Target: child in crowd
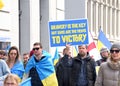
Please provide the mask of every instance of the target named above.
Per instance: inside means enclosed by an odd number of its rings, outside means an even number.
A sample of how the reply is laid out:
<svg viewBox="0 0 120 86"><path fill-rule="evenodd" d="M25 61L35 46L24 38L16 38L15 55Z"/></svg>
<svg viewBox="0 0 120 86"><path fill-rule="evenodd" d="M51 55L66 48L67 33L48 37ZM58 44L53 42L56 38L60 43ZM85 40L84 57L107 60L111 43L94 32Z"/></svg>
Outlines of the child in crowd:
<svg viewBox="0 0 120 86"><path fill-rule="evenodd" d="M8 74L4 81L4 86L19 86L20 80L20 78L15 74Z"/></svg>

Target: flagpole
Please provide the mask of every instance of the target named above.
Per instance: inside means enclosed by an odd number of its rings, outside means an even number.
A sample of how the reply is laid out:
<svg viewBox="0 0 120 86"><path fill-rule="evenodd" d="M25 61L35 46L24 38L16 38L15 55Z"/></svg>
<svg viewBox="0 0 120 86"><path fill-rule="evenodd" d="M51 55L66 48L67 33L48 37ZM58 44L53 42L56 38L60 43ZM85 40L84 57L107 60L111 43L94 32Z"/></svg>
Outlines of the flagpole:
<svg viewBox="0 0 120 86"><path fill-rule="evenodd" d="M100 25L99 31L100 33L101 27Z"/></svg>

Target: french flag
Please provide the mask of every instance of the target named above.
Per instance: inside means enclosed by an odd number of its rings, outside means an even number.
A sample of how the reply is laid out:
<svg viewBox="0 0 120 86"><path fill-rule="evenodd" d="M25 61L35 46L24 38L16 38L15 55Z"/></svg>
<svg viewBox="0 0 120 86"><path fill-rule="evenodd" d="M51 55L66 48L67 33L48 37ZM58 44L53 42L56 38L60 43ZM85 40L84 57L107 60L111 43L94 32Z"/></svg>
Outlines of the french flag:
<svg viewBox="0 0 120 86"><path fill-rule="evenodd" d="M89 31L88 38L89 36L89 41L88 48L87 48L90 56L96 61L100 59L101 59L100 53L99 52L94 41L93 42L93 38L90 32Z"/></svg>

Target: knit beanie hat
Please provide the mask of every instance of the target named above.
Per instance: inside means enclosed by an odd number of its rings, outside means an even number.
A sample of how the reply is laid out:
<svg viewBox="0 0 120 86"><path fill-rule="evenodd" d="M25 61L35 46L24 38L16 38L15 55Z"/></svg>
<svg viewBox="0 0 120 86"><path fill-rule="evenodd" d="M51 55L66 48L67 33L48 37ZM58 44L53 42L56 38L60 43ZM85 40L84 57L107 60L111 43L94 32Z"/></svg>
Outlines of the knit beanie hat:
<svg viewBox="0 0 120 86"><path fill-rule="evenodd" d="M102 53L108 51L108 49L106 48L101 48L100 53Z"/></svg>
<svg viewBox="0 0 120 86"><path fill-rule="evenodd" d="M120 43L114 43L111 47L111 49L110 50L114 48L116 48L120 50Z"/></svg>

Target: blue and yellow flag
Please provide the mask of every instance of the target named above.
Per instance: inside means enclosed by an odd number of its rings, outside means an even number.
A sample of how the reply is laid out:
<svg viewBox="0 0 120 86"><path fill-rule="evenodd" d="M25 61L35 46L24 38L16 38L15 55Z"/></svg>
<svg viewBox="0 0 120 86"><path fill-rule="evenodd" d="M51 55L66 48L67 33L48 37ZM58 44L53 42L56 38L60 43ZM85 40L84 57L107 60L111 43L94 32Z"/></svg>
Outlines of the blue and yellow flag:
<svg viewBox="0 0 120 86"><path fill-rule="evenodd" d="M22 80L24 72L25 70L24 71L24 66L22 62L21 61L17 61L11 69L10 71L12 72L10 73L17 74Z"/></svg>
<svg viewBox="0 0 120 86"><path fill-rule="evenodd" d="M3 2L4 1L0 0L0 8L1 10L4 6Z"/></svg>
<svg viewBox="0 0 120 86"><path fill-rule="evenodd" d="M77 56L78 52L77 46L73 46L72 49L72 50L73 56L72 54L73 57Z"/></svg>
<svg viewBox="0 0 120 86"><path fill-rule="evenodd" d="M43 56L45 57L38 62L36 62L34 58L36 56L33 55L28 62L25 69L25 73L28 73L32 67L35 67L42 82L44 86L58 86L58 84L56 76L54 67L53 62L51 58L51 56L48 52L44 51L43 52Z"/></svg>
<svg viewBox="0 0 120 86"><path fill-rule="evenodd" d="M53 58L53 62L55 66L56 64L59 60L60 56L58 50L58 48L56 48L55 53Z"/></svg>
<svg viewBox="0 0 120 86"><path fill-rule="evenodd" d="M106 48L110 49L112 44L110 42L106 37L104 33L103 33L101 29L100 30L99 34L98 39L97 45L99 52L102 47L106 47Z"/></svg>

